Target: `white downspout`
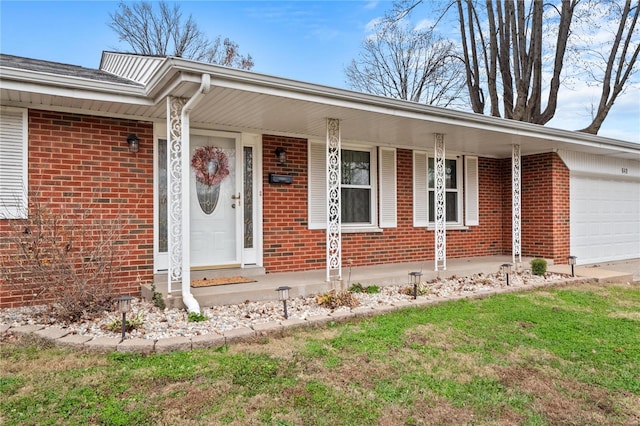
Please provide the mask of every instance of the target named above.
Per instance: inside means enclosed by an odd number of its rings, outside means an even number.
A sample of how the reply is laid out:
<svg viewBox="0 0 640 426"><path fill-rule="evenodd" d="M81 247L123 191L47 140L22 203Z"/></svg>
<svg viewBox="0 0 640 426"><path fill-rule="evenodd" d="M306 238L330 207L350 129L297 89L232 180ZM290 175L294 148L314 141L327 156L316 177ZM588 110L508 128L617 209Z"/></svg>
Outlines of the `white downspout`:
<svg viewBox="0 0 640 426"><path fill-rule="evenodd" d="M182 109L181 115L182 171L183 176L182 183L182 231L182 300L188 312L200 313L200 307L198 302L192 294L190 290L190 234L189 205L190 183L189 177L190 163L190 113L203 96L210 91L210 74L203 74L200 88L187 102Z"/></svg>

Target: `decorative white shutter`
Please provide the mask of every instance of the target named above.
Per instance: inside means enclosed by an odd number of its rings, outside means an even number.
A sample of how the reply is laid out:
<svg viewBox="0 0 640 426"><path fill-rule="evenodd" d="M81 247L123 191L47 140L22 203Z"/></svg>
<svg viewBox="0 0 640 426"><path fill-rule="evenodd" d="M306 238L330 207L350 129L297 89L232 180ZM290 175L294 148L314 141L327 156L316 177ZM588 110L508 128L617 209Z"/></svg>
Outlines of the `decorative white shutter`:
<svg viewBox="0 0 640 426"><path fill-rule="evenodd" d="M28 189L27 174L27 110L14 108L1 108L0 113L0 219L8 219L27 218L27 193Z"/></svg>
<svg viewBox="0 0 640 426"><path fill-rule="evenodd" d="M475 226L479 225L479 185L478 162L478 157L472 156L464 156L465 165L464 169L465 173L464 185L465 203L465 225L470 226Z"/></svg>
<svg viewBox="0 0 640 426"><path fill-rule="evenodd" d="M428 181L427 166L428 168L428 155L423 152L413 151L413 227L424 227L428 226Z"/></svg>
<svg viewBox="0 0 640 426"><path fill-rule="evenodd" d="M308 148L308 229L326 229L327 213L327 200L326 157L326 144L314 142L309 141Z"/></svg>
<svg viewBox="0 0 640 426"><path fill-rule="evenodd" d="M397 178L396 167L396 150L393 148L381 148L379 150L379 159L378 163L379 171L379 204L380 208L379 219L379 226L382 228L393 228L397 227L397 187L396 182Z"/></svg>

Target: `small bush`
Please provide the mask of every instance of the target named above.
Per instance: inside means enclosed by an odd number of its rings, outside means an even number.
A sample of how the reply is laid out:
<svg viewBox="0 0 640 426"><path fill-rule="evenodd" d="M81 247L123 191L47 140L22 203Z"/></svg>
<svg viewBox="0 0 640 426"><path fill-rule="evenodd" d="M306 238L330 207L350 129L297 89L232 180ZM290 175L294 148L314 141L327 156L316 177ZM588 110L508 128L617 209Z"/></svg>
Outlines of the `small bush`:
<svg viewBox="0 0 640 426"><path fill-rule="evenodd" d="M188 322L202 322L207 320L208 319L204 314L200 313L193 312L189 312L188 315Z"/></svg>
<svg viewBox="0 0 640 426"><path fill-rule="evenodd" d="M142 313L130 319L127 319L125 325L125 331L130 332L136 329L141 327L143 324ZM110 331L119 333L122 329L122 321L123 320L119 319L107 325L106 328Z"/></svg>
<svg viewBox="0 0 640 426"><path fill-rule="evenodd" d="M108 309L114 297L113 283L121 270L124 253L120 247L125 223L118 217L103 217L99 211L94 212L89 208L70 208L55 209L39 201L39 196L32 194L27 219L12 221L10 230L4 239L10 247L5 256L0 256L0 279L20 293L27 294L24 301L50 305L53 314L58 320L72 322L84 319L91 319Z"/></svg>
<svg viewBox="0 0 640 426"><path fill-rule="evenodd" d="M417 296L422 296L426 295L430 293L430 289L424 283L420 283L417 287ZM413 290L413 285L410 286L401 288L400 293L411 296L413 296L414 288Z"/></svg>
<svg viewBox="0 0 640 426"><path fill-rule="evenodd" d="M378 286L364 286L360 283L355 283L349 287L348 291L352 293L359 293L376 294L380 292L380 290Z"/></svg>
<svg viewBox="0 0 640 426"><path fill-rule="evenodd" d="M364 286L360 283L355 283L349 287L348 291L352 292L353 293L363 293L364 291Z"/></svg>
<svg viewBox="0 0 640 426"><path fill-rule="evenodd" d="M151 283L152 297L152 301L154 305L155 306L161 310L163 310L167 307L161 293L156 291L156 287L155 283Z"/></svg>
<svg viewBox="0 0 640 426"><path fill-rule="evenodd" d="M356 307L360 304L359 302L350 291L344 291L338 293L334 291L330 291L330 292L317 296L316 300L319 305L326 308L331 309L335 309L342 306L351 307Z"/></svg>
<svg viewBox="0 0 640 426"><path fill-rule="evenodd" d="M534 258L536 259L531 260L530 265L531 265L532 273L535 275L539 275L541 276L545 274L547 269L547 263L545 259L538 258Z"/></svg>

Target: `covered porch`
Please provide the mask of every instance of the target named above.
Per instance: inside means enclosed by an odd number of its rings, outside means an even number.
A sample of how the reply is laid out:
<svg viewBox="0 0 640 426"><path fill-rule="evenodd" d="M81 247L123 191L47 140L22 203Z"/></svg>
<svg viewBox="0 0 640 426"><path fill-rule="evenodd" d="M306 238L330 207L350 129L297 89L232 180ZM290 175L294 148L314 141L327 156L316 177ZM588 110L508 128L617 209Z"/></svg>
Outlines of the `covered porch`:
<svg viewBox="0 0 640 426"><path fill-rule="evenodd" d="M197 279L241 275L254 281L247 283L218 285L191 289L202 307L225 305L261 301L277 300L278 296L276 289L280 286L291 286L290 294L291 298L311 296L324 293L331 290L331 283L326 281L326 269L308 271L275 273L266 274L263 268L252 268L197 271L192 272L192 278ZM465 277L477 274L494 274L500 272L502 264L511 263L512 255L448 259L447 270L435 271L434 260L345 268L343 286L345 290L354 283L360 283L365 286L409 285L409 272L422 272L421 282L427 282L436 278ZM574 272L575 276L600 282L640 282L640 259L631 259L612 263L576 266ZM170 296L167 292L166 274L156 274L156 291L161 293L168 307L183 308L180 290L175 288ZM571 276L571 266L564 264L554 264L552 260L547 260L548 264L547 272ZM142 288L142 297L148 301L152 298L151 284L145 284ZM530 269L529 263L532 258L522 257L523 269Z"/></svg>

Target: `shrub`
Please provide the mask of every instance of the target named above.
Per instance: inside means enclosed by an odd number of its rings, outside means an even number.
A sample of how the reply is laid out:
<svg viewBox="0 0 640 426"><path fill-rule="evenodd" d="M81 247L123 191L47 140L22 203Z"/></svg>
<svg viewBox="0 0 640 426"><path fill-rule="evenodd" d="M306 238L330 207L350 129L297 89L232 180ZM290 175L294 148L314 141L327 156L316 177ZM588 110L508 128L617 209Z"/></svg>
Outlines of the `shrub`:
<svg viewBox="0 0 640 426"><path fill-rule="evenodd" d="M121 270L122 252L118 244L122 236L123 224L119 218L104 218L99 214L92 214L91 209L53 209L39 202L36 197L32 195L27 219L12 222L11 234L7 239L12 249L0 260L0 277L10 286L22 292L26 289L31 295L31 302L50 305L52 315L62 321L75 321L93 316L109 309L114 296L113 283L115 275Z"/></svg>
<svg viewBox="0 0 640 426"><path fill-rule="evenodd" d="M163 298L162 293L156 291L156 286L154 281L151 285L152 297L152 301L154 305L155 306L160 309L163 310L166 308L166 304Z"/></svg>
<svg viewBox="0 0 640 426"><path fill-rule="evenodd" d="M348 291L354 293L359 293L376 294L380 292L380 291L379 287L374 285L372 286L364 286L360 283L355 283L349 287Z"/></svg>
<svg viewBox="0 0 640 426"><path fill-rule="evenodd" d="M340 292L331 291L318 296L317 296L316 300L319 305L329 309L335 309L342 306L351 307L355 307L359 305L359 302L350 291L346 291Z"/></svg>
<svg viewBox="0 0 640 426"><path fill-rule="evenodd" d="M138 314L138 315L130 319L126 319L125 326L125 331L130 332L135 329L140 328L143 324L142 314ZM107 325L104 327L110 331L119 333L122 329L122 321L123 320L119 319Z"/></svg>
<svg viewBox="0 0 640 426"><path fill-rule="evenodd" d="M193 312L189 312L188 315L188 322L202 322L207 320L209 318L204 315L205 314Z"/></svg>
<svg viewBox="0 0 640 426"><path fill-rule="evenodd" d="M535 275L543 275L546 273L547 267L547 263L545 259L538 258L534 258L536 259L531 260L530 265L531 265L532 273Z"/></svg>

